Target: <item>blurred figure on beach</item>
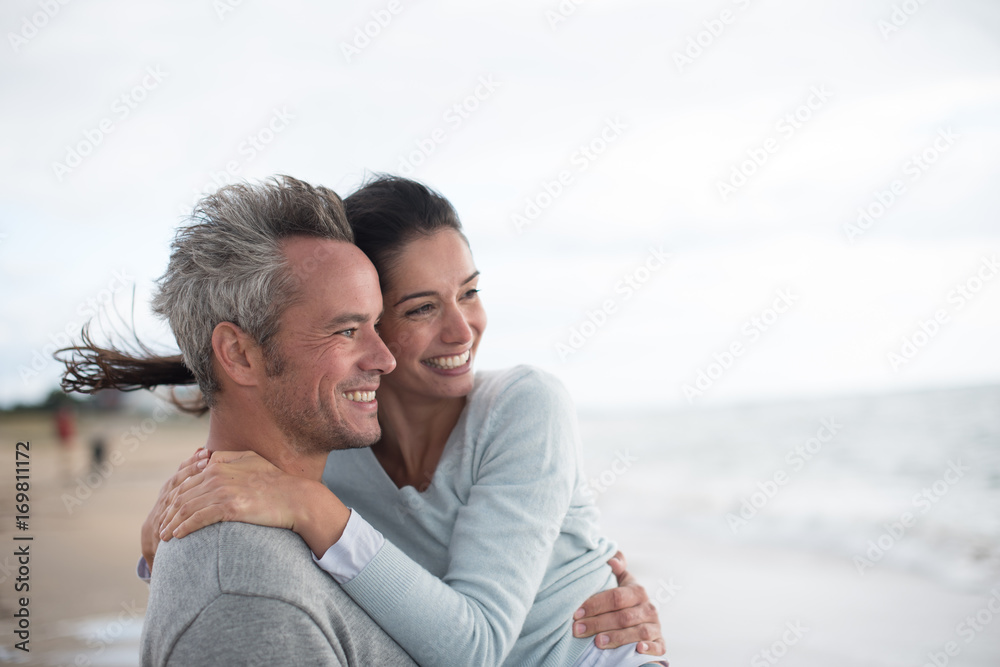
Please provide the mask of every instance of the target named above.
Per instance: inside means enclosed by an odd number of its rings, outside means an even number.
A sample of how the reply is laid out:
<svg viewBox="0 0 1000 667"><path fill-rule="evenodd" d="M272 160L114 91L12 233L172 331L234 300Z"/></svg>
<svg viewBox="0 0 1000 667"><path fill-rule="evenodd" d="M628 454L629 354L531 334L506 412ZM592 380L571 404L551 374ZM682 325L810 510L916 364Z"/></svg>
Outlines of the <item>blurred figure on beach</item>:
<svg viewBox="0 0 1000 667"><path fill-rule="evenodd" d="M104 461L106 448L106 438L103 432L96 432L91 437L90 443L91 455L91 469L97 472Z"/></svg>
<svg viewBox="0 0 1000 667"><path fill-rule="evenodd" d="M76 416L71 406L63 404L54 411L54 423L60 451L59 459L61 476L64 482L68 483L72 480L73 466L73 459L77 436L77 429Z"/></svg>

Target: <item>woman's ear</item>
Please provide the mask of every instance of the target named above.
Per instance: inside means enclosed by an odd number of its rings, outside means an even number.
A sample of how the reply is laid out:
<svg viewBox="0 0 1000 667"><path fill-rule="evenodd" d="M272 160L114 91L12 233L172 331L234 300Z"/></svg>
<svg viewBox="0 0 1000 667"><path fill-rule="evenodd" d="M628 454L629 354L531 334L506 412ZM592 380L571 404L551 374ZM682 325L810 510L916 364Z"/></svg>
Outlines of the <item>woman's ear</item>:
<svg viewBox="0 0 1000 667"><path fill-rule="evenodd" d="M212 346L216 362L221 371L236 384L246 386L256 385L265 369L260 346L238 326L230 322L219 322L212 333Z"/></svg>

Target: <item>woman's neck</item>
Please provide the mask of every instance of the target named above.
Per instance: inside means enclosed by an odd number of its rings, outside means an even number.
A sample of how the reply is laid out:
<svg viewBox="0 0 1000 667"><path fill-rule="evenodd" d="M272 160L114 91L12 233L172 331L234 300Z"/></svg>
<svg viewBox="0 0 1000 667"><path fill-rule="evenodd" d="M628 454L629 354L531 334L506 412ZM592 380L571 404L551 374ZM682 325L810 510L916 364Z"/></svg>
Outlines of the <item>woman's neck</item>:
<svg viewBox="0 0 1000 667"><path fill-rule="evenodd" d="M388 475L399 488L409 485L421 492L429 486L448 439L457 423L466 402L465 397L434 399L424 397L400 396L384 385L379 391L379 420L382 430L381 440L373 446L372 451Z"/></svg>

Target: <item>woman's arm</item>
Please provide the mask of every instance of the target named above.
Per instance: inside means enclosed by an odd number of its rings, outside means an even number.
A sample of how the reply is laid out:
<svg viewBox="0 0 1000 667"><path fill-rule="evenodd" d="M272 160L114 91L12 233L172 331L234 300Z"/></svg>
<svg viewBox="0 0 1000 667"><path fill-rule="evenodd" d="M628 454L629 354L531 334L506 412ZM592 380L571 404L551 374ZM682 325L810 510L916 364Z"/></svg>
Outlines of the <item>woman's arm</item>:
<svg viewBox="0 0 1000 667"><path fill-rule="evenodd" d="M490 393L488 405L480 395L471 397L464 426L469 437L451 444L464 449L450 453L464 462L454 469L456 491L454 524L450 533L446 569L440 579L427 572L388 541L366 568L344 585L344 589L421 664L501 664L513 648L545 576L557 538L572 501L577 469L575 416L565 390L547 376L526 369L505 378L506 385ZM430 643L427 620L448 631L435 633ZM603 561L592 564L598 570Z"/></svg>

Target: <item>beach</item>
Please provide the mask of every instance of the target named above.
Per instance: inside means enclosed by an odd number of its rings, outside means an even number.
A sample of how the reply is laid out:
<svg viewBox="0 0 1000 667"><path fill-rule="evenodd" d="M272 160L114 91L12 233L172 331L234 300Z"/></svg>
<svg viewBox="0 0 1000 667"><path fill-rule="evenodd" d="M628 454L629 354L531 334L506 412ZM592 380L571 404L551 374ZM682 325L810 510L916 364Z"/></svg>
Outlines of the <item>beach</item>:
<svg viewBox="0 0 1000 667"><path fill-rule="evenodd" d="M890 482L860 465L845 453L864 438L856 416L843 404L773 409L767 420L760 408L631 418L583 416L584 466L602 512L602 529L625 552L629 565L659 607L671 665L770 665L822 667L829 665L994 667L1000 663L1000 617L1000 583L991 559L995 544L960 536L961 516L978 539L993 535L974 531L992 520L993 487L967 476L871 567L857 564L869 540L878 543L882 525L910 501L877 503L866 486L907 488L907 476L898 470ZM208 421L157 412L82 417L72 466L67 466L46 415L3 415L0 432L11 471L16 441L30 441L30 509L27 530L15 530L13 472L0 487L0 609L0 661L13 664L109 666L138 664L138 642L149 589L135 577L139 527L165 479L203 440ZM744 443L738 453L724 448L752 430L745 425L775 422L774 414L789 415L780 427L792 442L813 429L813 416L840 411L845 425L836 450L832 444L737 532L731 531L726 515L740 512L740 500L772 476L768 455ZM29 654L17 649L13 614L19 607L15 545L30 544ZM86 437L100 427L108 437L104 468L90 470ZM834 512L816 489L846 489L865 502L838 502ZM991 416L970 431L985 437L984 452L996 445ZM851 460L853 486L847 487L832 459ZM984 555L969 566L961 546L967 542ZM949 539L937 544L938 522L952 529ZM786 442L763 438L769 448L783 453ZM903 461L920 458L912 440ZM944 438L951 456L969 457ZM938 470L936 457L927 454L928 470ZM966 406L973 400L963 394L954 400ZM856 506L879 511L862 517ZM965 503L979 504L970 516Z"/></svg>

